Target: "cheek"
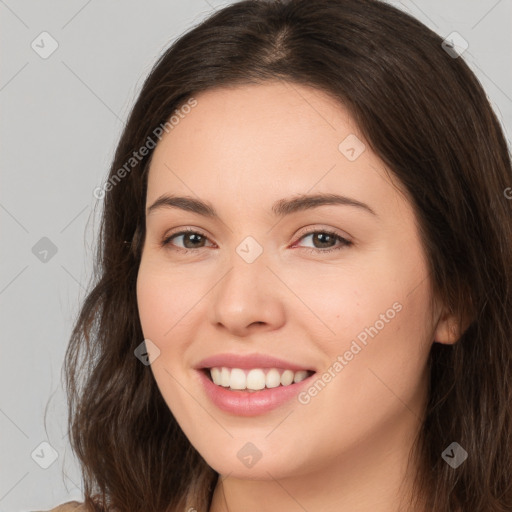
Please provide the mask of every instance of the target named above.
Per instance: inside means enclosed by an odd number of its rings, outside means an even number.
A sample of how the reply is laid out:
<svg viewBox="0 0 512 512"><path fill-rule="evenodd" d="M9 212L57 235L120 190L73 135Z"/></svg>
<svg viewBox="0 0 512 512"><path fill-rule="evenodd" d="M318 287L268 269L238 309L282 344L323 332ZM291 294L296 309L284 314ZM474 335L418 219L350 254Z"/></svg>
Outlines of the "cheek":
<svg viewBox="0 0 512 512"><path fill-rule="evenodd" d="M396 296L392 292L381 304L371 303L371 309L366 311L367 320L362 319L365 315L361 311L357 323L348 318L337 324L338 340L334 342L324 342L321 347L329 357L327 365L312 384L300 397L297 416L307 417L308 433L322 432L329 443L320 443L311 436L310 442L315 445L317 458L324 461L344 450L359 446L367 439L397 434L397 429L404 429L404 424L400 418L407 424L416 424L421 416L427 388L427 375L428 346L424 327L425 313L420 300L402 297L400 301L402 309L386 308ZM387 323L379 318L379 312L388 313ZM342 333L344 324L354 335ZM286 432L282 431L281 441L286 442ZM347 310L339 317L350 316ZM401 432L406 436L406 429ZM394 434L388 429L395 430Z"/></svg>
<svg viewBox="0 0 512 512"><path fill-rule="evenodd" d="M312 341L324 344L328 351L342 349L358 336L363 343L368 336L364 330L378 321L378 330L387 329L389 324L398 316L397 310L401 306L392 304L402 301L403 295L400 290L401 284L396 280L393 268L389 266L377 267L374 261L358 261L357 265L346 265L342 262L320 268L318 262L316 267L304 268L299 272L295 269L282 269L280 274L294 294L288 298L287 307L294 322L300 324ZM380 318L381 314L385 316L386 324Z"/></svg>
<svg viewBox="0 0 512 512"><path fill-rule="evenodd" d="M189 341L186 334L187 328L187 314L198 300L195 293L188 292L184 282L180 283L176 273L168 274L162 271L162 266L143 261L140 266L137 281L137 298L139 314L144 338L152 341L160 351L159 355L152 363L150 367L162 396L173 413L183 421L182 428L187 428L187 420L183 419L188 417L189 397L183 390L182 383L186 382L189 376L184 374L182 366L183 356Z"/></svg>
<svg viewBox="0 0 512 512"><path fill-rule="evenodd" d="M311 390L311 417L326 417L319 404L332 403L330 413L335 421L341 421L344 411L357 412L369 418L373 412L397 411L395 406L401 407L401 400L407 403L416 401L424 386L425 369L432 341L431 336L433 327L430 323L430 297L429 280L425 278L427 271L421 252L408 251L407 258L393 250L383 252L366 265L351 269L327 268L319 279L317 274L314 282L295 282L295 290L316 315L298 315L294 317L307 332L315 334L311 339L326 356L326 380L325 388L321 383L317 386L322 391ZM317 394L324 397L316 400ZM339 356L343 359L340 365Z"/></svg>
<svg viewBox="0 0 512 512"><path fill-rule="evenodd" d="M146 262L142 260L137 279L137 300L142 329L145 337L154 340L160 348L164 349L168 342L178 330L186 326L190 311L195 307L203 291L197 287L201 286L200 282L185 277L185 273L177 272L173 269L165 270L165 266L151 261Z"/></svg>
<svg viewBox="0 0 512 512"><path fill-rule="evenodd" d="M137 279L137 299L139 315L144 338L152 341L159 349L159 356L151 363L151 370L166 402L174 408L182 408L182 404L187 402L187 396L181 385L192 377L197 378L189 367L192 362L189 358L188 350L197 339L197 321L203 318L204 298L208 291L208 282L198 276L192 271L177 271L154 256L141 261Z"/></svg>
<svg viewBox="0 0 512 512"><path fill-rule="evenodd" d="M296 288L314 313L329 327L329 332L324 328L322 336L316 338L327 343L328 351L333 354L337 351L349 349L351 342L355 340L364 348L374 345L390 350L399 358L402 353L424 355L433 327L430 322L430 283L427 264L419 243L409 245L407 253L399 248L404 245L389 237L390 242L381 247L378 252L367 251L352 265L335 265L327 267L311 281L301 284L296 280Z"/></svg>
<svg viewBox="0 0 512 512"><path fill-rule="evenodd" d="M174 317L172 309L177 301L173 301L167 292L165 282L158 278L158 274L150 271L145 267L141 265L137 280L137 297L138 309L143 333L144 337L156 342L160 346L158 342L166 331L171 327L170 323L170 319Z"/></svg>

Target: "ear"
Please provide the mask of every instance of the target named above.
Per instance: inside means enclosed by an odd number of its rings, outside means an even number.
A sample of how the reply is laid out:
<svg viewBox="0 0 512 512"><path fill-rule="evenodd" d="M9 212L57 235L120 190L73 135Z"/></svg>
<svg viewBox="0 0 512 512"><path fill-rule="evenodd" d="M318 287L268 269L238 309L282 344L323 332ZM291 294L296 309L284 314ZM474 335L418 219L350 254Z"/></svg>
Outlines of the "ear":
<svg viewBox="0 0 512 512"><path fill-rule="evenodd" d="M455 344L459 339L462 334L461 328L454 315L451 314L444 308L439 317L434 333L434 342L450 345Z"/></svg>

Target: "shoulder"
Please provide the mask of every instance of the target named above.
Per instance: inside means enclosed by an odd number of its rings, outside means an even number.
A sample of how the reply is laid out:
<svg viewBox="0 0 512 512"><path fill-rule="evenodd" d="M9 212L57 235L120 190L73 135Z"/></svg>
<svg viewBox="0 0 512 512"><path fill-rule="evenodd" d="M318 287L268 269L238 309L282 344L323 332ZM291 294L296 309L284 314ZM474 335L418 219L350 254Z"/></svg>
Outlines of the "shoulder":
<svg viewBox="0 0 512 512"><path fill-rule="evenodd" d="M85 504L75 501L71 501L59 505L56 507L46 511L33 511L36 512L86 512Z"/></svg>

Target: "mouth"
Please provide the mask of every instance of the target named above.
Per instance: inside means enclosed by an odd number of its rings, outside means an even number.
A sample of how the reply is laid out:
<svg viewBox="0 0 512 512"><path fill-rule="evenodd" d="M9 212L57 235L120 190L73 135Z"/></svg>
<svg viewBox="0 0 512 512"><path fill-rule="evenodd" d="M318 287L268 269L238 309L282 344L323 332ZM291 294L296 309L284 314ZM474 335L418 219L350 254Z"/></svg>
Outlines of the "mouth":
<svg viewBox="0 0 512 512"><path fill-rule="evenodd" d="M301 382L315 374L315 370L294 370L290 369L273 367L265 368L234 368L216 366L208 368L201 368L200 371L215 385L233 391L244 391L250 393L254 393L266 389L271 389L283 387L288 387Z"/></svg>

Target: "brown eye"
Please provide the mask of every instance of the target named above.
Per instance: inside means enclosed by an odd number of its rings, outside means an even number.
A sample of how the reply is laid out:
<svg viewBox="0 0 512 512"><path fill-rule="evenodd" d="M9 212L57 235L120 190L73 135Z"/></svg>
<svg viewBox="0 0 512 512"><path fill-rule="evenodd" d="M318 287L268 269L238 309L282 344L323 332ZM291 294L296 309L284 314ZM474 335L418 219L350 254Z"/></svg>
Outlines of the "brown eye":
<svg viewBox="0 0 512 512"><path fill-rule="evenodd" d="M186 234L180 235L183 236L183 241L185 248L196 248L201 246L201 241L205 242L204 241L204 237L202 237L202 235L195 233L188 233Z"/></svg>
<svg viewBox="0 0 512 512"><path fill-rule="evenodd" d="M325 233L320 232L312 234L312 238L313 244L317 243L321 244L319 248L329 248L336 244L336 239L337 238L332 235Z"/></svg>
<svg viewBox="0 0 512 512"><path fill-rule="evenodd" d="M176 249L184 251L196 249L201 249L205 247L204 243L208 240L206 236L196 231L192 230L183 230L167 237L163 240L161 245L165 247L168 246L175 246ZM175 240L178 240L178 243L184 245L181 247L180 245L176 246ZM181 237L181 243L179 240Z"/></svg>
<svg viewBox="0 0 512 512"><path fill-rule="evenodd" d="M314 252L329 252L341 249L348 246L351 246L353 243L334 232L322 230L312 231L302 236L299 240L302 240L308 237L312 237L313 247L306 247L307 250ZM337 240L342 245L336 246Z"/></svg>

